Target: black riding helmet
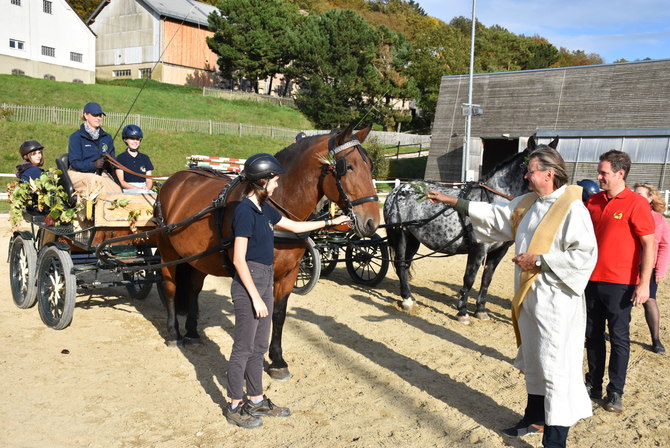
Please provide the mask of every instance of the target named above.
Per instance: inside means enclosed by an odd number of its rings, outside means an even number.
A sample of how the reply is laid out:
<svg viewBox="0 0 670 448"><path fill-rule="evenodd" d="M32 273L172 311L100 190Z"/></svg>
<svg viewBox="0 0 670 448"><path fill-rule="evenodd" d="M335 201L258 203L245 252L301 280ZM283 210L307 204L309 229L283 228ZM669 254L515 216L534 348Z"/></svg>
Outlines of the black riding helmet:
<svg viewBox="0 0 670 448"><path fill-rule="evenodd" d="M241 174L243 176L250 182L254 182L264 178L272 178L279 174L283 174L285 172L278 160L270 154L264 153L260 153L252 156L247 159L244 164L244 168Z"/></svg>
<svg viewBox="0 0 670 448"><path fill-rule="evenodd" d="M32 152L39 150L41 150L44 148L42 144L35 140L28 140L30 141L25 141L20 147L19 151L21 156L23 158Z"/></svg>
<svg viewBox="0 0 670 448"><path fill-rule="evenodd" d="M130 125L125 126L122 132L122 139L132 138L141 139L143 138L143 133L140 127L136 125L132 124L128 124Z"/></svg>
<svg viewBox="0 0 670 448"><path fill-rule="evenodd" d="M598 193L600 189L598 185L595 181L588 179L584 179L576 183L583 188L582 196L583 202L586 202L591 195Z"/></svg>

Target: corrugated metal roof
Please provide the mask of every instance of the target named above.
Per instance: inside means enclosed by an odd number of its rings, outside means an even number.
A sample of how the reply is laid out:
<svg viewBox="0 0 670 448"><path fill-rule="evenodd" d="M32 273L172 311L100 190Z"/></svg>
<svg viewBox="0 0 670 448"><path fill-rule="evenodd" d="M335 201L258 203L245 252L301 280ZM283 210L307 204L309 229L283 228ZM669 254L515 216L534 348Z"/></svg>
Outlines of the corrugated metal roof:
<svg viewBox="0 0 670 448"><path fill-rule="evenodd" d="M581 137L639 137L670 136L670 128L623 128L621 129L557 129L553 130L549 129L538 129L536 133L537 137L562 137L567 138L572 137L576 138Z"/></svg>
<svg viewBox="0 0 670 448"><path fill-rule="evenodd" d="M667 62L670 58L664 58L660 59L654 59L639 61L635 61L599 64L578 66L558 67L524 70L500 72L490 72L474 73L473 77L483 77L491 75L503 75L524 73L543 72L552 71L571 70L590 69L600 67L607 67L628 65L641 64L651 64L659 62ZM463 74L442 76L442 78L450 78L469 77L468 73Z"/></svg>
<svg viewBox="0 0 670 448"><path fill-rule="evenodd" d="M148 6L161 16L167 17L182 21L198 24L208 27L208 17L211 12L219 10L215 6L192 0L142 0Z"/></svg>

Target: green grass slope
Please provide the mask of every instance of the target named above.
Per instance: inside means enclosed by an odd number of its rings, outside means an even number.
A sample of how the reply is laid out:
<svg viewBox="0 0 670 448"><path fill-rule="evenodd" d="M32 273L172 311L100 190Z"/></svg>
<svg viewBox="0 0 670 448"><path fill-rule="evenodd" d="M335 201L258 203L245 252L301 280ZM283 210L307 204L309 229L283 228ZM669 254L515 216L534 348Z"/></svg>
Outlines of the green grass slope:
<svg viewBox="0 0 670 448"><path fill-rule="evenodd" d="M185 168L186 158L191 155L205 155L223 157L245 158L259 152L275 153L291 143L286 141L252 137L242 137L222 135L185 134L154 131L145 135L140 151L149 155L155 167L154 175L170 174ZM36 139L45 146L45 168L55 167L55 157L67 152L68 138L76 129L70 127L39 123L20 123L0 121L0 173L12 173L16 171L15 166L21 162L18 149L24 140ZM117 154L125 150L125 146L119 135L115 141ZM4 189L8 179L0 179L0 190Z"/></svg>
<svg viewBox="0 0 670 448"><path fill-rule="evenodd" d="M134 114L172 118L206 120L280 127L292 129L312 129L312 124L297 109L268 104L239 100L232 101L202 96L202 90L197 88L165 84L154 81L149 81L137 100L132 110ZM129 80L121 82L99 82L95 85L50 81L14 75L0 75L0 103L23 105L59 106L59 107L80 110L87 102L94 101L100 103L106 112L126 113L137 96L145 80Z"/></svg>

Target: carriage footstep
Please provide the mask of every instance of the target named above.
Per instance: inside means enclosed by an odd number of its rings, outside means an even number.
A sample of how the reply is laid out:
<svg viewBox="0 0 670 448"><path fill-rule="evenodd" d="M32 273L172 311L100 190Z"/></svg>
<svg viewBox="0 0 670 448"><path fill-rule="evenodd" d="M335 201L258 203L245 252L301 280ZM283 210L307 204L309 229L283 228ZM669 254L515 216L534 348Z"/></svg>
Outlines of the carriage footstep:
<svg viewBox="0 0 670 448"><path fill-rule="evenodd" d="M292 373L291 375L288 368L280 368L278 369L268 369L268 373L271 378L280 381L286 381L292 378Z"/></svg>

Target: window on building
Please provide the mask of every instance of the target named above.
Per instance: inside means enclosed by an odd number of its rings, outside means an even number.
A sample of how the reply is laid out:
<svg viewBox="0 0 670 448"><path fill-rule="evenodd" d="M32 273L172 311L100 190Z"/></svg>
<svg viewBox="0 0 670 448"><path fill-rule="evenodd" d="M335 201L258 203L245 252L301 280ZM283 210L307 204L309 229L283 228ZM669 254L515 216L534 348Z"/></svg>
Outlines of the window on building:
<svg viewBox="0 0 670 448"><path fill-rule="evenodd" d="M54 75L49 74L45 74L44 77L44 79L49 80L55 81L56 79Z"/></svg>
<svg viewBox="0 0 670 448"><path fill-rule="evenodd" d="M151 68L143 68L139 70L139 72L140 78L144 79L148 78L151 79Z"/></svg>
<svg viewBox="0 0 670 448"><path fill-rule="evenodd" d="M45 13L52 14L52 2L48 0L43 0L43 12Z"/></svg>
<svg viewBox="0 0 670 448"><path fill-rule="evenodd" d="M11 74L14 75L25 75L25 72L23 70L19 69L12 69Z"/></svg>
<svg viewBox="0 0 670 448"><path fill-rule="evenodd" d="M41 49L41 54L45 56L55 57L55 48L46 46L42 46Z"/></svg>
<svg viewBox="0 0 670 448"><path fill-rule="evenodd" d="M131 75L131 71L130 69L127 69L123 70L114 70L113 73L113 77L130 77Z"/></svg>
<svg viewBox="0 0 670 448"><path fill-rule="evenodd" d="M76 62L82 62L83 60L83 56L81 53L71 52L70 53L70 60Z"/></svg>
<svg viewBox="0 0 670 448"><path fill-rule="evenodd" d="M24 42L22 41L17 40L9 38L9 47L15 49L19 50L23 50L24 48Z"/></svg>
<svg viewBox="0 0 670 448"><path fill-rule="evenodd" d="M72 82L75 83L82 83L83 85L83 80L75 78Z"/></svg>
<svg viewBox="0 0 670 448"><path fill-rule="evenodd" d="M21 0L11 0L11 4L19 6L21 6Z"/></svg>

